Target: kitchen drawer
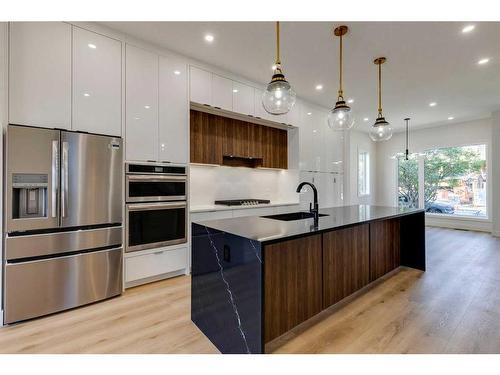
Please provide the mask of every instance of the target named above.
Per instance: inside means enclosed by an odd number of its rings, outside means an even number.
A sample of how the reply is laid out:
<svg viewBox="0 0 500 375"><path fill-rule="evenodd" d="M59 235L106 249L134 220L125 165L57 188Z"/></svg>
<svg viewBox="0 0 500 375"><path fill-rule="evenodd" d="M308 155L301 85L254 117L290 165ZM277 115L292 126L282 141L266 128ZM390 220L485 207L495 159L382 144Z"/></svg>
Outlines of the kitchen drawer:
<svg viewBox="0 0 500 375"><path fill-rule="evenodd" d="M141 255L129 257L125 259L125 282L128 283L142 279L150 278L185 269L187 265L187 248L185 247L172 249L164 248L160 248L157 252Z"/></svg>
<svg viewBox="0 0 500 375"><path fill-rule="evenodd" d="M197 222L209 220L213 220L231 218L233 217L232 210L226 210L222 211L212 211L202 212L192 213L191 216L191 222Z"/></svg>
<svg viewBox="0 0 500 375"><path fill-rule="evenodd" d="M233 210L233 217L257 216L271 215L275 213L274 207L259 207L257 208L253 208L239 209Z"/></svg>

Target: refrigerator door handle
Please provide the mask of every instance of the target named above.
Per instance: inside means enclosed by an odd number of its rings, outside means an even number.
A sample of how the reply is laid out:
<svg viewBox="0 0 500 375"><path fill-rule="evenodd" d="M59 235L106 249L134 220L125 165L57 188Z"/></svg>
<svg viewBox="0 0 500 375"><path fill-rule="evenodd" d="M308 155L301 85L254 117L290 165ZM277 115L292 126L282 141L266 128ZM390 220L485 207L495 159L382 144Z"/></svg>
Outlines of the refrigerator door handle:
<svg viewBox="0 0 500 375"><path fill-rule="evenodd" d="M61 190L61 215L63 218L66 217L67 212L68 188L68 153L69 143L65 141L62 144L62 157L61 162L62 166Z"/></svg>
<svg viewBox="0 0 500 375"><path fill-rule="evenodd" d="M59 140L52 140L52 165L51 169L52 177L51 202L51 215L53 218L57 217L57 204L58 196L59 174Z"/></svg>

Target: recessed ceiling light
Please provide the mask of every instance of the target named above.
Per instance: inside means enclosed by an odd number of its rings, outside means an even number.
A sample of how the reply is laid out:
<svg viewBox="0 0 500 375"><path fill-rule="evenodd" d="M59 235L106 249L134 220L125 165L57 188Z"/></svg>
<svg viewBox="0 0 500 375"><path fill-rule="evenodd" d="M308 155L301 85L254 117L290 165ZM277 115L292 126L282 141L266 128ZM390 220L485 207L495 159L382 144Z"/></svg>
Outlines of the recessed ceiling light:
<svg viewBox="0 0 500 375"><path fill-rule="evenodd" d="M448 120L453 120L454 118L455 117L452 116L448 117Z"/></svg>
<svg viewBox="0 0 500 375"><path fill-rule="evenodd" d="M491 60L488 58L482 58L484 59L480 59L477 63L481 65L488 63Z"/></svg>
<svg viewBox="0 0 500 375"><path fill-rule="evenodd" d="M84 93L83 96L88 97L91 95L88 93Z"/></svg>
<svg viewBox="0 0 500 375"><path fill-rule="evenodd" d="M351 98L350 100L349 98L347 102L350 104L354 102L354 99Z"/></svg>
<svg viewBox="0 0 500 375"><path fill-rule="evenodd" d="M150 109L150 105L145 105L144 108L146 109Z"/></svg>
<svg viewBox="0 0 500 375"><path fill-rule="evenodd" d="M307 115L312 115L312 112L307 112Z"/></svg>
<svg viewBox="0 0 500 375"><path fill-rule="evenodd" d="M317 85L316 85L315 89L318 90L318 91L323 89L323 85L319 84Z"/></svg>
<svg viewBox="0 0 500 375"><path fill-rule="evenodd" d="M368 119L370 118L366 117L362 120L366 122L370 120Z"/></svg>
<svg viewBox="0 0 500 375"><path fill-rule="evenodd" d="M182 73L178 70L175 70L174 73L175 75L179 75Z"/></svg>
<svg viewBox="0 0 500 375"><path fill-rule="evenodd" d="M238 89L233 89L233 91L232 89L233 93L237 93L238 91Z"/></svg>
<svg viewBox="0 0 500 375"><path fill-rule="evenodd" d="M95 44L90 43L89 42L88 47L92 49L96 49L97 48Z"/></svg>
<svg viewBox="0 0 500 375"><path fill-rule="evenodd" d="M206 34L204 38L205 40L206 41L210 43L214 41L214 36L210 34Z"/></svg>
<svg viewBox="0 0 500 375"><path fill-rule="evenodd" d="M462 30L462 33L468 33L474 30L475 29L475 25L469 25L465 26Z"/></svg>
<svg viewBox="0 0 500 375"><path fill-rule="evenodd" d="M437 105L437 103L436 102L432 102L428 104L430 105L428 106L433 107Z"/></svg>

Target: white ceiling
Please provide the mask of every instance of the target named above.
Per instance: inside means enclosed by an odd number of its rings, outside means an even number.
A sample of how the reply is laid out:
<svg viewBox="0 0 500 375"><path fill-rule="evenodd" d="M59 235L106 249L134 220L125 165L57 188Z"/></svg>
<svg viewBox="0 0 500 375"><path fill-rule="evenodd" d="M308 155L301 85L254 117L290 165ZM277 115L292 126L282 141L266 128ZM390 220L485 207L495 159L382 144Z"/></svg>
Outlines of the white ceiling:
<svg viewBox="0 0 500 375"><path fill-rule="evenodd" d="M500 109L500 22L477 22L474 30L466 35L460 30L469 23L453 22L347 22L350 29L344 40L344 90L346 98L352 98L356 101L351 105L356 115L356 128L366 131L375 119L377 106L377 70L372 60L380 55L388 58L383 67L383 105L386 118L398 130L404 127L403 117L412 117L412 126L431 126L486 117L494 110ZM107 26L157 45L230 71L256 82L267 83L272 75L271 67L274 61L275 41L273 22L105 22ZM329 107L335 102L338 85L338 38L332 39L332 29L340 22L284 22L281 26L281 56L285 74L299 96L317 104ZM210 44L203 39L206 33L214 34L216 40ZM488 64L478 66L477 61L485 56L491 59ZM320 83L325 87L322 91L316 91L315 86ZM429 107L429 102L437 102L436 107ZM368 122L362 121L366 117L370 118ZM455 120L446 120L451 115Z"/></svg>

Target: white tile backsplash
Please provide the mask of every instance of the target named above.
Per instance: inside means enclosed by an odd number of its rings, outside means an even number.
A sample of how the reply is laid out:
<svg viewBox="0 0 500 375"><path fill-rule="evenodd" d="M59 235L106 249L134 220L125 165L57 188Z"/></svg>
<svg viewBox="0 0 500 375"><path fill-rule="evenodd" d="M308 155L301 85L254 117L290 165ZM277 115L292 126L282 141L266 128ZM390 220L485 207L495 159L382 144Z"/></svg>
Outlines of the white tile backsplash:
<svg viewBox="0 0 500 375"><path fill-rule="evenodd" d="M190 203L191 207L207 205L212 205L215 200L228 199L255 198L253 199L269 199L272 203L287 202L298 202L299 197L295 190L299 182L299 172L296 170L287 170L255 169L238 167L212 166L190 165Z"/></svg>

